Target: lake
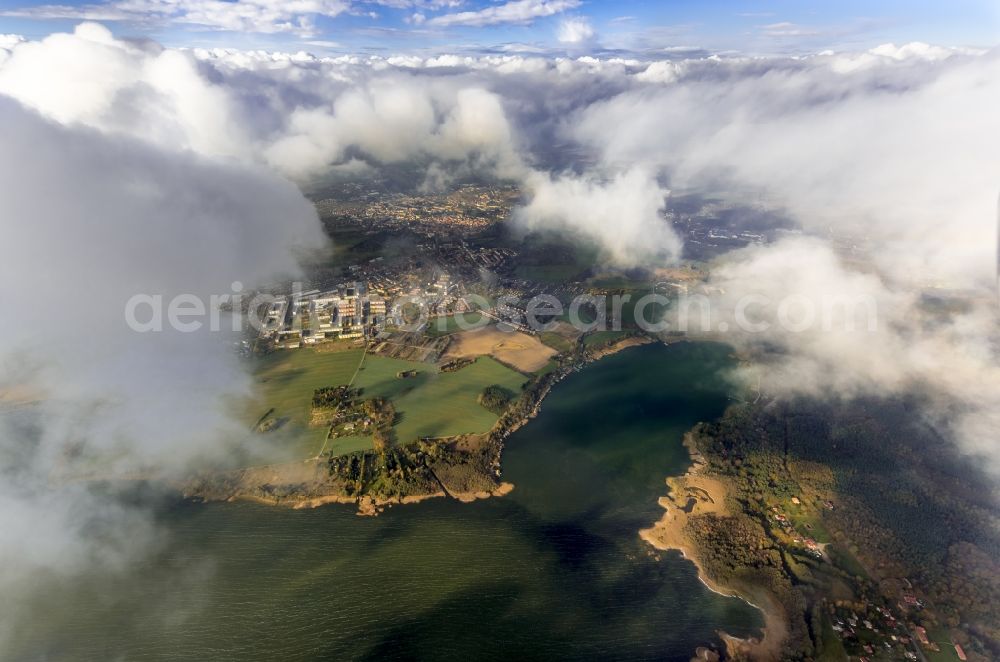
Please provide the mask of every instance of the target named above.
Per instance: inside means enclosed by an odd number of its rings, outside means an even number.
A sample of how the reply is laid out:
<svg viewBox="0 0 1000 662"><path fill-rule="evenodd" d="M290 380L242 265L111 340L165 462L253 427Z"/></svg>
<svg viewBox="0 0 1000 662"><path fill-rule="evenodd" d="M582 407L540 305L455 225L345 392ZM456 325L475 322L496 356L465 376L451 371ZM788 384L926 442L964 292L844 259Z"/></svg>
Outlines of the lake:
<svg viewBox="0 0 1000 662"><path fill-rule="evenodd" d="M741 636L759 632L761 614L742 601L711 593L698 581L694 566L675 553L658 554L637 536L662 514L655 500L665 492L664 477L685 472L689 462L680 438L695 422L719 417L727 403L727 387L719 372L733 364L725 346L681 343L635 347L592 364L558 384L544 402L539 416L509 438L503 460L504 478L517 486L509 496L468 504L442 499L391 508L376 518L357 517L347 505L297 511L249 504L172 502L155 510L163 543L138 567L84 580L53 580L52 590L23 608L38 616L13 636L24 657L52 659L236 660L395 659L632 659L689 660L696 646L718 642L717 629Z"/></svg>

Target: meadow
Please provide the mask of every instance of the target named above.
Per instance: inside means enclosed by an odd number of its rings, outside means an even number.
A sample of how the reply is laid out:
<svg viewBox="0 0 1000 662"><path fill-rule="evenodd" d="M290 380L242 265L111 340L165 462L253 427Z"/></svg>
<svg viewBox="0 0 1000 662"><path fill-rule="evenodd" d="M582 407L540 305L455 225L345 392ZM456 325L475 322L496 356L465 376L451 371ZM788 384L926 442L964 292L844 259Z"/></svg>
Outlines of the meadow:
<svg viewBox="0 0 1000 662"><path fill-rule="evenodd" d="M310 457L316 455L323 446L327 431L325 427L309 427L312 395L320 387L346 384L350 381L362 358L363 350L358 347L339 351L318 351L307 349L275 352L260 359L255 372L257 395L253 402L252 419L257 420L266 413L280 423L277 439L289 446L289 452L298 457ZM353 445L345 438L330 441L353 447L360 445L362 439L354 439ZM372 446L368 438L366 447Z"/></svg>
<svg viewBox="0 0 1000 662"><path fill-rule="evenodd" d="M630 332L624 331L604 330L606 331L599 331L586 335L583 340L584 346L589 349L601 348L630 335Z"/></svg>
<svg viewBox="0 0 1000 662"><path fill-rule="evenodd" d="M455 315L450 315L442 317L431 318L425 330L426 335L433 337L438 337L455 333L464 330L460 327ZM468 327L474 325L478 328L482 321L482 313L478 312L470 312L462 314L464 324Z"/></svg>
<svg viewBox="0 0 1000 662"><path fill-rule="evenodd" d="M497 416L479 405L477 398L485 387L494 384L518 393L527 380L525 376L488 357L480 357L472 364L456 372L438 373L436 366L377 356L368 356L354 383L355 387L362 388L364 397L379 396L392 400L397 411L398 421L395 427L397 443L406 443L422 437L437 437L486 432L496 423ZM416 371L416 376L402 379L397 377L398 373L409 370Z"/></svg>
<svg viewBox="0 0 1000 662"><path fill-rule="evenodd" d="M270 417L280 424L273 436L277 443L285 445L291 457L312 457L323 451L339 455L372 448L372 439L366 435L326 439L327 427L309 427L312 393L320 387L348 384L354 376L353 386L362 389L362 397L383 397L393 401L397 414L397 422L394 427L397 443L406 443L422 437L435 437L487 432L495 423L498 417L478 404L477 398L486 386L496 384L513 392L519 392L528 378L489 357L481 357L472 364L456 372L440 373L435 365L369 355L362 362L363 350L354 348L330 352L305 348L291 351L279 351L262 358L255 372L257 392L247 417L250 422ZM409 371L416 372L414 376L402 378L397 375Z"/></svg>
<svg viewBox="0 0 1000 662"><path fill-rule="evenodd" d="M543 331L538 336L541 342L561 353L567 353L572 352L575 346L575 342L558 333L551 331Z"/></svg>

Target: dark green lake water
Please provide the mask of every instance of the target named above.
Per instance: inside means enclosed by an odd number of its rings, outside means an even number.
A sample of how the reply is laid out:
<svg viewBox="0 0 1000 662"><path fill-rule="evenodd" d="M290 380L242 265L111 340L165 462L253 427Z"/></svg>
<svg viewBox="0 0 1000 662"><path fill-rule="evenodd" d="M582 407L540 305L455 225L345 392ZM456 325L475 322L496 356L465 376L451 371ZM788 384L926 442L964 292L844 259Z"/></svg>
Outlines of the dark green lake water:
<svg viewBox="0 0 1000 662"><path fill-rule="evenodd" d="M664 476L685 471L688 460L679 440L693 423L720 415L726 403L726 390L716 371L730 364L725 347L710 345L641 346L601 360L558 384L543 404L541 415L510 438L504 458L504 478L517 486L508 497L466 504L441 499L390 509L377 518L356 517L346 505L295 511L247 504L178 504L159 513L165 535L162 551L133 572L87 585L57 582L47 600L25 608L45 613L16 636L26 656L53 659L131 660L492 659L689 659L695 647L717 641L717 629L744 636L762 625L758 612L739 600L712 594L698 581L694 567L674 552L657 559L636 534L661 516L655 499L664 492Z"/></svg>

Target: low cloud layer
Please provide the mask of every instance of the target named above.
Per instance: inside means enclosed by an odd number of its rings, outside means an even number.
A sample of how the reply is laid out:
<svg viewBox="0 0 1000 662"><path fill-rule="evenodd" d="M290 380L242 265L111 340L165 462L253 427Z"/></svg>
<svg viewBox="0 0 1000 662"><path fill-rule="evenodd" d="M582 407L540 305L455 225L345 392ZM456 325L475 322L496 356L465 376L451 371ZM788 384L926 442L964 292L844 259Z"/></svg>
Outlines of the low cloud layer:
<svg viewBox="0 0 1000 662"><path fill-rule="evenodd" d="M316 34L316 17L335 17L351 9L352 3L347 0L305 0L293 3L276 0L244 0L238 3L213 0L175 0L171 2L159 2L155 0L110 0L79 5L63 4L44 4L7 9L1 15L34 19L82 19L189 25L218 30L264 33L293 33L303 37Z"/></svg>
<svg viewBox="0 0 1000 662"><path fill-rule="evenodd" d="M214 162L190 153L167 152L127 137L105 135L88 128L57 125L7 97L0 96L0 125L5 127L0 171L3 235L0 258L5 274L0 290L7 321L0 330L0 475L0 590L6 597L0 609L0 650L23 616L21 596L43 578L50 580L84 571L119 571L156 543L158 535L144 512L73 478L81 474L101 478L168 475L221 459L248 441L245 427L226 414L234 399L247 395L250 381L234 350L235 333L135 333L124 323L124 302L137 293L163 296L163 316L172 297L183 293L201 297L230 292L234 280L249 286L298 271L294 248L324 242L314 209L290 183L258 167Z"/></svg>
<svg viewBox="0 0 1000 662"><path fill-rule="evenodd" d="M671 172L671 186L715 187L752 186L789 211L800 224L817 232L854 236L872 248L870 256L895 277L912 282L938 283L961 287L985 283L992 273L995 210L1000 176L1000 116L990 110L1000 101L1000 55L969 55L912 47L848 56L820 56L807 61L669 63L659 74L666 83L621 94L583 109L566 126L567 133L600 151L605 161L644 164Z"/></svg>
<svg viewBox="0 0 1000 662"><path fill-rule="evenodd" d="M792 58L699 58L656 61L508 56L362 57L323 58L258 52L175 50L113 38L104 27L88 23L34 43L7 36L1 43L0 90L60 124L89 126L107 137L128 137L168 152L189 151L207 158L271 169L302 182L345 168L355 172L389 163L416 161L428 164L428 183L443 185L454 175L477 174L520 182L527 198L514 219L528 228L553 228L603 242L609 259L623 265L668 262L679 254L680 241L659 216L669 189L756 192L815 236L829 238L841 253L847 244L890 291L935 286L961 290L994 284L994 217L1000 169L1000 117L993 111L1000 101L1000 57L996 54L916 44L880 47L867 52ZM567 39L593 36L570 18L565 21ZM810 281L808 265L802 264L802 280Z"/></svg>
<svg viewBox="0 0 1000 662"><path fill-rule="evenodd" d="M548 174L534 173L525 180L525 188L530 200L516 211L514 221L532 230L556 230L578 235L594 241L604 248L608 262L621 265L671 263L676 261L681 251L681 242L670 226L665 223L661 214L669 192L643 169L630 169L608 177L563 175L554 177Z"/></svg>
<svg viewBox="0 0 1000 662"><path fill-rule="evenodd" d="M526 24L536 19L551 16L580 6L580 0L510 0L494 6L488 6L481 9L448 13L429 20L428 24L441 27L469 26L474 27L512 23L517 24Z"/></svg>
<svg viewBox="0 0 1000 662"><path fill-rule="evenodd" d="M880 47L869 52L793 58L704 58L647 62L624 59L551 59L515 56L357 57L321 58L255 52L179 51L117 40L97 24L83 24L71 35L54 35L35 43L8 43L6 61L0 69L0 90L62 123L74 122L212 156L259 163L302 182L359 159L375 165L416 159L436 165L436 172L472 172L526 183L579 177L581 187L639 166L651 175L648 193L662 188L716 190L753 188L812 231L865 237L872 257L895 278L958 287L987 281L993 258L990 217L996 204L1000 134L997 106L1000 55L915 44ZM566 161L555 146L570 147L577 158ZM639 221L627 230L637 237L643 227Z"/></svg>
<svg viewBox="0 0 1000 662"><path fill-rule="evenodd" d="M918 291L897 287L880 274L853 270L824 240L798 237L765 247L752 247L730 254L713 269L704 299L692 299L684 309L686 319L675 313L670 321L680 328L710 331L760 359L742 370L739 378L769 397L802 396L821 398L887 397L917 394L927 403L923 413L929 422L958 443L961 450L977 457L983 467L1000 475L997 435L1000 430L1000 367L996 353L999 317L994 297L975 298L956 310L944 313L939 302L927 299Z"/></svg>
<svg viewBox="0 0 1000 662"><path fill-rule="evenodd" d="M1000 175L1000 55L913 44L858 53L763 59L704 56L655 60L460 55L316 58L307 54L173 49L115 38L102 26L86 22L72 32L34 41L0 35L0 200L4 200L1 299L15 322L0 329L0 387L9 399L45 396L34 415L4 418L0 441L5 480L0 493L0 592L29 587L32 573L83 567L98 557L122 564L156 540L144 514L75 486L70 500L46 483L70 449L115 454L117 475L152 466L177 469L215 457L243 437L224 405L249 387L225 334L135 335L122 324L122 303L135 292L213 294L296 272L296 248L323 242L314 211L296 187L338 171L369 172L391 163L424 163L432 186L469 174L516 181L525 194L512 222L598 241L614 264L661 266L677 260L683 244L661 215L672 188L762 200L804 228L804 238L727 254L714 263L710 286L734 344L771 349L762 384L769 393L843 397L918 391L929 395L928 415L962 448L1000 468L994 301L997 197ZM878 330L816 329L742 332L731 313L746 295L824 303L831 297L862 297L878 306ZM513 2L493 7L507 21L573 9L573 2ZM967 307L944 316L929 313L920 294L930 289L971 294ZM112 527L99 545L79 522L80 512L97 513ZM568 44L593 38L592 31L568 18L563 35ZM0 623L15 622L14 606L0 607ZM489 21L486 15L448 20Z"/></svg>

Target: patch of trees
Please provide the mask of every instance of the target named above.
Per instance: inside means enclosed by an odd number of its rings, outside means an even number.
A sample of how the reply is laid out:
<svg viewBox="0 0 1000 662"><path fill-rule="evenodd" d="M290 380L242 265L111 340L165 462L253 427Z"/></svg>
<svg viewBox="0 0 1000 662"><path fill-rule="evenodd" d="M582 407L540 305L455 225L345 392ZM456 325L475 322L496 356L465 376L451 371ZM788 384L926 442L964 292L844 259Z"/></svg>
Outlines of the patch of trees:
<svg viewBox="0 0 1000 662"><path fill-rule="evenodd" d="M400 498L405 496L430 494L441 490L441 483L436 475L435 470L446 470L452 467L465 467L479 473L486 464L481 453L472 453L458 450L448 443L442 442L419 441L403 446L394 446L390 437L376 430L376 448L371 451L360 452L349 455L333 457L328 460L328 468L331 476L344 485L345 493L350 496L371 496L382 499ZM486 474L482 474L486 489L493 487Z"/></svg>
<svg viewBox="0 0 1000 662"><path fill-rule="evenodd" d="M459 358L446 362L440 366L440 372L455 372L475 362L475 359L467 358Z"/></svg>
<svg viewBox="0 0 1000 662"><path fill-rule="evenodd" d="M362 402L363 412L369 417L374 427L373 437L376 451L382 454L392 445L394 437L392 427L395 423L396 413L393 403L384 398L371 398Z"/></svg>
<svg viewBox="0 0 1000 662"><path fill-rule="evenodd" d="M312 408L337 408L344 405L349 405L354 399L360 395L360 391L356 389L351 389L346 386L337 386L333 387L323 387L315 390L312 399Z"/></svg>
<svg viewBox="0 0 1000 662"><path fill-rule="evenodd" d="M478 397L478 403L491 412L501 416L512 401L514 394L509 390L498 385L494 384L486 387Z"/></svg>

